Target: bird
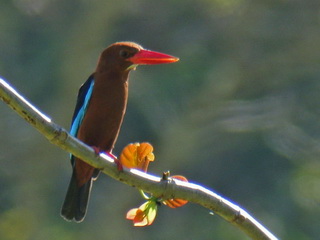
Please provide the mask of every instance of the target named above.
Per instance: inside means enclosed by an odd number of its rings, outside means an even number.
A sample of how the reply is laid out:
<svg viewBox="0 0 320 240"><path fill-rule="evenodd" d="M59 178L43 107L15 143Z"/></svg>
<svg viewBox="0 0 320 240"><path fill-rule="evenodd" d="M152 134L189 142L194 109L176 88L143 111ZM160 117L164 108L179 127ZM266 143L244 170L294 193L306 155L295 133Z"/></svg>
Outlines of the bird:
<svg viewBox="0 0 320 240"><path fill-rule="evenodd" d="M169 55L145 49L137 43L131 42L117 42L104 49L101 53L94 73L90 75L86 82L79 89L75 110L72 119L70 134L93 148L97 154L104 152L112 155L112 151L117 140L126 110L128 95L128 87L129 73L139 65L150 65L176 62L180 59ZM67 192L61 211L61 216L68 221L82 222L85 218L93 180L96 180L99 174L99 170L91 166L75 156L70 156L73 171Z"/></svg>

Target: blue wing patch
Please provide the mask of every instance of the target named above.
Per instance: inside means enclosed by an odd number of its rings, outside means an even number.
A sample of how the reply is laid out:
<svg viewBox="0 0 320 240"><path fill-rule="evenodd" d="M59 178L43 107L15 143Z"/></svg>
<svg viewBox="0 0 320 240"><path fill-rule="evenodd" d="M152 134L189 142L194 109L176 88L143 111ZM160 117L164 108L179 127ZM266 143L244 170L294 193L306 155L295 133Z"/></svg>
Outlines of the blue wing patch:
<svg viewBox="0 0 320 240"><path fill-rule="evenodd" d="M72 136L76 137L80 126L82 121L84 117L89 104L90 99L92 94L94 83L94 78L92 74L88 79L81 87L79 90L78 95L77 102L72 121L70 133Z"/></svg>
<svg viewBox="0 0 320 240"><path fill-rule="evenodd" d="M78 94L77 102L76 105L72 120L71 128L70 133L72 136L76 137L80 126L87 110L92 93L94 84L94 80L93 73L88 79L80 88ZM70 154L70 157L72 165L74 166L74 161L73 156L74 155Z"/></svg>

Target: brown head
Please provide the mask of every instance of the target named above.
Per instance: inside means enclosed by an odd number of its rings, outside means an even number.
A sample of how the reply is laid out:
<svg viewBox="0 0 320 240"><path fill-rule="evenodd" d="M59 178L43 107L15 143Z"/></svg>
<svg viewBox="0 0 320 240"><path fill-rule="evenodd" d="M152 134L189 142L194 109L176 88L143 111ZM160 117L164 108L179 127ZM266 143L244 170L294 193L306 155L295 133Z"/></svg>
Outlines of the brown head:
<svg viewBox="0 0 320 240"><path fill-rule="evenodd" d="M128 72L133 69L138 65L146 64L148 65L153 64L157 64L170 63L178 61L180 59L166 54L143 49L143 47L135 43L131 42L118 42L111 45L104 50L101 55L98 63L97 70L99 72L107 70L111 70L122 72Z"/></svg>

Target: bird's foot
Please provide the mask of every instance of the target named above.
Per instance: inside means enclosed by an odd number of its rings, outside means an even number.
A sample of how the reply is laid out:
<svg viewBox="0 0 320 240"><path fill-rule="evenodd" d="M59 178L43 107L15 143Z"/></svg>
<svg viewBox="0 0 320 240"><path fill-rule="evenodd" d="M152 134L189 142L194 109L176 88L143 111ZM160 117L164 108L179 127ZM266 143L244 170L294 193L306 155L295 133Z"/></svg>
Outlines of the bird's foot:
<svg viewBox="0 0 320 240"><path fill-rule="evenodd" d="M106 154L107 154L111 157L112 157L114 161L117 166L118 171L122 172L123 171L123 167L121 163L117 157L110 152L106 152Z"/></svg>
<svg viewBox="0 0 320 240"><path fill-rule="evenodd" d="M114 160L117 166L118 171L123 172L123 167L119 159L115 158L114 159Z"/></svg>
<svg viewBox="0 0 320 240"><path fill-rule="evenodd" d="M106 154L113 158L114 161L117 166L118 171L122 172L123 171L123 167L121 163L116 156L112 154L113 153L107 151L107 152L104 153Z"/></svg>
<svg viewBox="0 0 320 240"><path fill-rule="evenodd" d="M123 171L123 167L121 163L117 158L115 155L108 151L105 151L104 154L105 154L112 158L117 166L118 171L122 171L121 172ZM98 155L102 152L99 147L92 146L93 149L96 154L97 155Z"/></svg>

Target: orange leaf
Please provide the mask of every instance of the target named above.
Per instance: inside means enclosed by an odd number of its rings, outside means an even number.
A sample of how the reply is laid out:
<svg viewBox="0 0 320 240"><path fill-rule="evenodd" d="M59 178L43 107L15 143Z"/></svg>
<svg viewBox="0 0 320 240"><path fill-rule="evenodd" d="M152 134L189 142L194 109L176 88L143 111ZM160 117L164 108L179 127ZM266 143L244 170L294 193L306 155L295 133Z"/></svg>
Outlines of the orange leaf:
<svg viewBox="0 0 320 240"><path fill-rule="evenodd" d="M135 208L128 211L126 217L128 220L132 220L135 227L136 226L141 227L151 225L153 222L156 216L157 208L157 203L154 201L147 201L138 208Z"/></svg>
<svg viewBox="0 0 320 240"><path fill-rule="evenodd" d="M138 208L134 208L132 209L131 209L127 212L126 217L126 219L131 220L133 220L135 218L137 210L138 210Z"/></svg>
<svg viewBox="0 0 320 240"><path fill-rule="evenodd" d="M126 146L123 150L119 158L122 165L128 168L134 168L142 170L146 172L150 161L154 161L154 159L153 148L151 144L147 143L134 143Z"/></svg>
<svg viewBox="0 0 320 240"><path fill-rule="evenodd" d="M187 203L188 203L188 201L181 199L168 199L162 202L169 207L174 208L181 207ZM174 175L173 177L172 175L172 178L177 179L181 181L188 182L187 178L183 177L185 176L178 175Z"/></svg>
<svg viewBox="0 0 320 240"><path fill-rule="evenodd" d="M174 175L170 177L181 181L188 182L187 178L181 175Z"/></svg>

